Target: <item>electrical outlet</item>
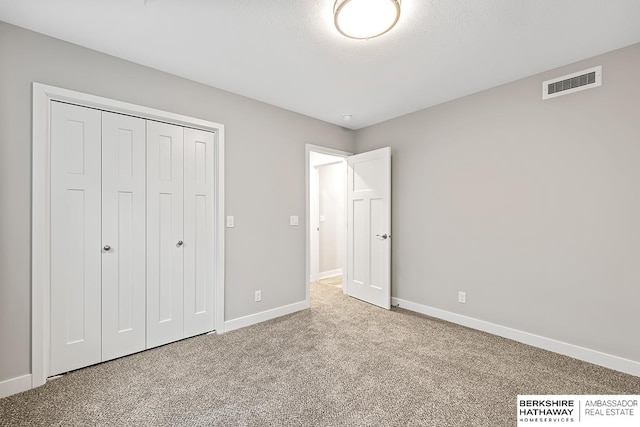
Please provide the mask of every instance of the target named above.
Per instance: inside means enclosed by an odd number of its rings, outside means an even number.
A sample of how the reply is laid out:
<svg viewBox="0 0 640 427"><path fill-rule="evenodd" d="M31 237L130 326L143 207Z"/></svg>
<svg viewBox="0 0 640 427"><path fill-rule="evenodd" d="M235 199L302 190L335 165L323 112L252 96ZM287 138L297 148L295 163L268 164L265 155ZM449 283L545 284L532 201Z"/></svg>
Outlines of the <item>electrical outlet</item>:
<svg viewBox="0 0 640 427"><path fill-rule="evenodd" d="M458 302L464 304L466 304L466 292L460 291L458 293Z"/></svg>
<svg viewBox="0 0 640 427"><path fill-rule="evenodd" d="M257 290L256 292L255 290L255 302L260 302L261 300L261 290Z"/></svg>

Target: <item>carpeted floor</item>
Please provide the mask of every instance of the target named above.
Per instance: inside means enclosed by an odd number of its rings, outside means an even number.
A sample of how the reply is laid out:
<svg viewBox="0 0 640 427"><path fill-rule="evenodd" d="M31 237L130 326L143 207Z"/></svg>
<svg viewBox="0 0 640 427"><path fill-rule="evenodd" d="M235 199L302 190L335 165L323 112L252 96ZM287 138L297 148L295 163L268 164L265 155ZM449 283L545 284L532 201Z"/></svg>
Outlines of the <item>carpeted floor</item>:
<svg viewBox="0 0 640 427"><path fill-rule="evenodd" d="M488 427L515 426L516 394L640 394L640 377L630 376L480 332L399 309L387 311L344 296L339 286L317 283L312 286L312 309L221 335L201 336L70 373L39 388L0 400L0 426L231 426L240 425L263 426L459 426Z"/></svg>

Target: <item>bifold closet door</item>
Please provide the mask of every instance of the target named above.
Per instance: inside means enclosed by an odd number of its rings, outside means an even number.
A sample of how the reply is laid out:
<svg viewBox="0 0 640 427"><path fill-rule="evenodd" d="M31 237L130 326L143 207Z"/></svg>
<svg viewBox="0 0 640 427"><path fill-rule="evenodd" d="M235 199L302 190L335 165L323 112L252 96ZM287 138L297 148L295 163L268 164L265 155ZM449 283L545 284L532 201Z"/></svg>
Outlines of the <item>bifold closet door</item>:
<svg viewBox="0 0 640 427"><path fill-rule="evenodd" d="M103 111L102 116L102 242L103 246L102 265L102 361L108 360L137 352L145 349L146 307L146 260L145 253L146 209L145 166L146 122L142 119Z"/></svg>
<svg viewBox="0 0 640 427"><path fill-rule="evenodd" d="M213 133L188 128L184 128L184 137L184 261L185 265L184 286L184 336L189 337L213 330L214 320L214 234L215 230L214 189L215 142Z"/></svg>
<svg viewBox="0 0 640 427"><path fill-rule="evenodd" d="M59 102L51 102L51 248L50 331L51 347L49 375L55 375L213 330L214 314L215 134Z"/></svg>
<svg viewBox="0 0 640 427"><path fill-rule="evenodd" d="M183 283L184 277L183 240L183 127L151 121L147 121L147 347L151 348L184 338L183 301Z"/></svg>
<svg viewBox="0 0 640 427"><path fill-rule="evenodd" d="M54 375L101 362L101 259L102 255L101 232L101 111L57 102L51 102L51 239L50 338L51 346L49 375Z"/></svg>

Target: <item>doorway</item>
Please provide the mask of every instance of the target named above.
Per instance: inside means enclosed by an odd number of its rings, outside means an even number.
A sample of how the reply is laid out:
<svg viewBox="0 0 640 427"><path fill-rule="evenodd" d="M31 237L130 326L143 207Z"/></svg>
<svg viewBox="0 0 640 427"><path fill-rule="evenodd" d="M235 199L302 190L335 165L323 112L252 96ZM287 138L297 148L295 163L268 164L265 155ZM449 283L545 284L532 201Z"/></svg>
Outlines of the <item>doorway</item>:
<svg viewBox="0 0 640 427"><path fill-rule="evenodd" d="M305 169L306 193L306 307L310 307L311 284L323 276L327 278L339 274L343 277L342 286L343 293L366 302L390 310L391 291L391 148L385 147L356 155L324 147L307 144ZM325 172L322 168L334 164L341 166L342 184L332 185L342 188L342 196L329 195L326 200L342 199L342 218L334 230L337 237L334 248L341 263L335 268L336 263L321 265L321 253L326 248L321 249L321 231L327 220L321 200L320 182ZM326 210L338 216L335 210ZM328 260L337 258L335 253Z"/></svg>
<svg viewBox="0 0 640 427"><path fill-rule="evenodd" d="M342 276L346 257L346 206L345 202L346 172L346 159L351 153L319 146L306 144L306 222L307 226L306 235L306 302L310 304L310 289L311 283L321 280L337 283ZM345 285L342 291L346 293Z"/></svg>

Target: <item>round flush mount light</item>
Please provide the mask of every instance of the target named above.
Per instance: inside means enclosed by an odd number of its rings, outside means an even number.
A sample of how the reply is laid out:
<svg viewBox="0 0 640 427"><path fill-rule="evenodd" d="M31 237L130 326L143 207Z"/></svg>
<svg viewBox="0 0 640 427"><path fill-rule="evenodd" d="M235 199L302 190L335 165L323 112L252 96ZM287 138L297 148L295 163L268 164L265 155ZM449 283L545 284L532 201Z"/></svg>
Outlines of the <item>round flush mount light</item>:
<svg viewBox="0 0 640 427"><path fill-rule="evenodd" d="M350 121L352 119L352 115L350 114L344 114L342 117L343 120L346 121Z"/></svg>
<svg viewBox="0 0 640 427"><path fill-rule="evenodd" d="M400 14L400 0L336 0L334 7L334 19L335 25L339 32L347 37L355 39L368 39L380 36L393 28L398 21Z"/></svg>

